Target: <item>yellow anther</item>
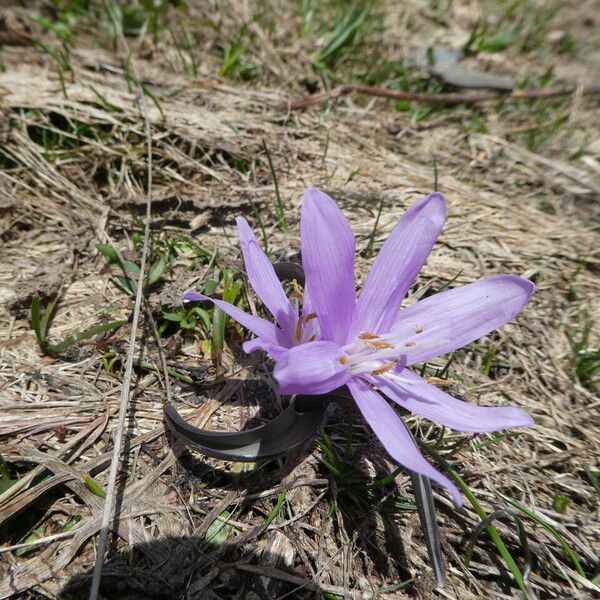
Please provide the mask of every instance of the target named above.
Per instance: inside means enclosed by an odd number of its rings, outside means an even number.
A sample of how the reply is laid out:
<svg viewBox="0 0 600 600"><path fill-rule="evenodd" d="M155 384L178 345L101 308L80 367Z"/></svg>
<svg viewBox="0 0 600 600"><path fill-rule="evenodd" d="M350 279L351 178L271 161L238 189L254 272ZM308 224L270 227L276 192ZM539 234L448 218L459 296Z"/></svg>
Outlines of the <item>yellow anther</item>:
<svg viewBox="0 0 600 600"><path fill-rule="evenodd" d="M348 360L348 357L345 355L339 359L339 362L343 365L347 364Z"/></svg>
<svg viewBox="0 0 600 600"><path fill-rule="evenodd" d="M444 379L437 377L427 377L426 382L439 388L445 388L452 387L455 382L452 380Z"/></svg>
<svg viewBox="0 0 600 600"><path fill-rule="evenodd" d="M298 318L295 333L295 339L297 342L301 342L302 330L302 320Z"/></svg>
<svg viewBox="0 0 600 600"><path fill-rule="evenodd" d="M295 279L293 279L291 283L293 289L295 294L298 301L301 302L303 301L303 291L301 287Z"/></svg>
<svg viewBox="0 0 600 600"><path fill-rule="evenodd" d="M358 335L358 339L365 340L369 340L378 339L380 336L374 333L368 332L363 332Z"/></svg>
<svg viewBox="0 0 600 600"><path fill-rule="evenodd" d="M312 312L304 317L305 322L307 322L318 317L316 312Z"/></svg>
<svg viewBox="0 0 600 600"><path fill-rule="evenodd" d="M367 341L364 343L369 346L376 349L384 349L388 348L390 349L394 348L394 345L390 343L386 342L378 341Z"/></svg>
<svg viewBox="0 0 600 600"><path fill-rule="evenodd" d="M390 370L396 366L396 363L392 362L382 365L382 366L375 369L370 373L373 375L380 375L385 373Z"/></svg>
<svg viewBox="0 0 600 600"><path fill-rule="evenodd" d="M408 341L404 343L405 348L406 347L412 347L416 345L416 343L412 341Z"/></svg>
<svg viewBox="0 0 600 600"><path fill-rule="evenodd" d="M415 333L418 334L422 333L424 330L423 326L419 324L418 323L415 327Z"/></svg>

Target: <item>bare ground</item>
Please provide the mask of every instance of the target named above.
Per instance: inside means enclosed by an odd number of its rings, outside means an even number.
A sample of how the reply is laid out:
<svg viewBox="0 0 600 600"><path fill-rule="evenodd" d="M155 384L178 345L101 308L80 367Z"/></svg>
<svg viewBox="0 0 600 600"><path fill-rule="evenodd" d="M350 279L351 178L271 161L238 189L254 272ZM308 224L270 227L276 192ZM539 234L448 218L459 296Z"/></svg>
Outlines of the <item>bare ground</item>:
<svg viewBox="0 0 600 600"><path fill-rule="evenodd" d="M411 293L411 298L497 273L516 273L537 282L534 297L516 321L456 354L445 383L455 396L477 404L522 406L535 417L536 427L500 436L445 433L417 418L408 419L415 433L438 448L489 514L511 507L500 493L522 503L550 524L580 561L585 578L553 534L525 516L527 553L509 515L494 521L522 570L527 570L530 595L541 598L589 598L598 593L598 462L600 415L597 384L583 385L573 373L578 363L564 328L579 334L591 323L589 347L598 347L600 281L598 100L573 95L551 106L561 116L560 127L536 146L522 136L545 126L539 105L444 109L418 123L388 101L350 97L300 113L281 113L276 105L320 83L311 67L311 54L298 37L294 8L277 5L277 28L263 27L251 2L230 11L199 3L187 13L195 38L196 74L190 74L166 32L129 38L137 68L148 92L155 172L152 261L165 247L176 248L160 281L146 294L154 317L160 320L162 306L176 307L181 292L201 284L224 268L241 269L232 217L241 213L265 228L272 258L297 259L299 206L303 188L317 185L335 198L351 222L359 243L359 279L371 263L370 241L378 248L408 205L437 186L447 197L449 217L445 230ZM32 297L61 298L50 332L52 342L100 323L129 316L134 302L115 282L96 244L111 243L127 258L138 262L146 170L143 121L122 55L86 32L70 51L69 68L60 81L55 60L38 46L4 45L0 78L1 149L0 346L0 452L17 482L0 494L0 598L85 598L93 563L103 501L81 478L84 471L100 486L106 485L130 325L73 346L56 357L40 353L28 316ZM395 469L359 417L338 409L329 418L326 431L341 455L352 431L351 462L357 467L349 481L334 476L323 464L323 452L315 445L287 465L274 462L247 470L173 447L163 433L162 409L165 396L162 374L138 368L127 419L125 459L118 476L120 517L104 569L104 598L333 598L509 598L521 595L487 532L480 533L469 565L464 565L467 542L481 520L469 504L458 513L444 492L437 495L449 580L445 590L435 589L406 476L402 473L369 507L353 505L351 492ZM242 428L251 418L268 418L279 410L268 364L241 351L242 329L229 327L221 375L216 375L199 335L180 330L165 340L169 365L194 379L192 385L171 378L174 399L192 422L217 429ZM478 66L506 75L539 77L550 65L568 84L589 80L600 64L597 40L585 20L597 18L593 3L565 5L549 30L578 35L584 50L568 56L555 54L551 34L532 55L511 49L478 57ZM440 24L433 7L423 2L401 12L386 6L379 44L394 58L428 38L461 45L484 8L471 2L453 3L452 18ZM218 76L221 60L213 51L247 22L257 40L247 60L261 66L251 81ZM263 145L270 149L290 231L276 225L273 182ZM158 364L158 351L144 312L138 352L151 365ZM190 250L190 239L218 256L213 266ZM211 537L223 514L229 519L217 542ZM285 495L274 519L262 528L283 490ZM26 30L52 45L54 37L34 29ZM47 538L23 552L9 547ZM119 360L107 371L107 356ZM373 237L380 201L383 208Z"/></svg>

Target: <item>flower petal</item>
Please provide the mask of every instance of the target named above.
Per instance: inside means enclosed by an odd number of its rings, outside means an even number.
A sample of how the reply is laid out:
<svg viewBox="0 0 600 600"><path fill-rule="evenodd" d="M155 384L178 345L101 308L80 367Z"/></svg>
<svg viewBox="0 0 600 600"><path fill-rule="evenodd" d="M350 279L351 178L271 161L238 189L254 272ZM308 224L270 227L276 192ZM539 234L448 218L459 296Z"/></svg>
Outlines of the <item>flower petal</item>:
<svg viewBox="0 0 600 600"><path fill-rule="evenodd" d="M257 337L243 343L242 346L245 352L249 354L255 351L260 350L266 351L271 359L276 360L282 356L288 349L284 347L262 339L262 338Z"/></svg>
<svg viewBox="0 0 600 600"><path fill-rule="evenodd" d="M395 336L406 339L411 346L407 351L407 365L419 363L444 354L461 347L511 321L521 310L530 297L535 287L533 283L520 277L508 275L497 275L480 280L470 284L431 296L401 311L392 330Z"/></svg>
<svg viewBox="0 0 600 600"><path fill-rule="evenodd" d="M434 385L427 384L424 379L407 369L403 369L397 374L408 382L397 382L385 376L368 379L387 396L409 411L456 430L466 432L491 432L516 427L528 427L534 424L533 420L526 412L515 407L484 407L470 404L453 397Z"/></svg>
<svg viewBox="0 0 600 600"><path fill-rule="evenodd" d="M278 331L276 326L272 323L264 319L249 314L230 303L215 299L209 297L197 292L187 292L182 297L182 302L197 301L210 301L246 328L265 341L277 344Z"/></svg>
<svg viewBox="0 0 600 600"><path fill-rule="evenodd" d="M459 508L462 504L461 495L457 487L446 477L439 472L423 457L406 427L396 412L380 394L373 390L369 384L354 377L347 385L363 416L392 458L406 468L429 478L451 491L455 503Z"/></svg>
<svg viewBox="0 0 600 600"><path fill-rule="evenodd" d="M446 213L444 197L439 193L432 193L415 203L405 214L396 226L380 251L366 280L356 305L349 337L353 337L362 331L379 333L387 331L398 316L398 309L408 290L427 258L444 224Z"/></svg>
<svg viewBox="0 0 600 600"><path fill-rule="evenodd" d="M345 355L336 343L325 341L317 341L303 344L290 348L276 362L273 374L279 385L279 391L283 394L304 394L311 395L324 394L345 384L350 377L350 370L347 365L343 365L339 360Z"/></svg>
<svg viewBox="0 0 600 600"><path fill-rule="evenodd" d="M301 239L302 261L307 283L318 317L323 339L343 343L346 337L354 309L355 303L354 271L355 242L353 234L347 221L332 199L319 190L313 188L307 190L304 195L301 217Z"/></svg>
<svg viewBox="0 0 600 600"><path fill-rule="evenodd" d="M236 221L238 228L240 244L249 281L255 292L278 322L286 337L292 342L295 325L295 319L294 312L271 262L259 245L250 226L243 217L237 217Z"/></svg>

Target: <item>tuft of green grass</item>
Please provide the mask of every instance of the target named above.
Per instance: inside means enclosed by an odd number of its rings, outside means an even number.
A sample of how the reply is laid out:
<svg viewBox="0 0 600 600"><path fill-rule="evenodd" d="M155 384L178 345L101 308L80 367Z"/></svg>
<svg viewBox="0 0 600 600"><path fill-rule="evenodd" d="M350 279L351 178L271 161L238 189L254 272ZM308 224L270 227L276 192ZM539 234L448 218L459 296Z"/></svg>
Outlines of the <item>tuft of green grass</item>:
<svg viewBox="0 0 600 600"><path fill-rule="evenodd" d="M190 31L187 27L184 20L181 24L181 33L178 34L172 26L169 26L169 31L171 35L172 41L177 51L178 57L184 72L191 77L197 77L198 73L198 67L195 52L196 45L193 37Z"/></svg>
<svg viewBox="0 0 600 600"><path fill-rule="evenodd" d="M364 25L370 8L366 6L355 5L342 14L335 24L325 35L325 43L323 48L317 52L313 58L315 65L320 69L324 69L331 68L340 56L352 50L357 34Z"/></svg>
<svg viewBox="0 0 600 600"><path fill-rule="evenodd" d="M484 524L486 530L490 538L496 547L504 562L508 570L512 575L515 582L527 600L531 599L524 577L514 558L504 542L498 531L492 523L487 513L467 484L442 456L430 446L423 443L419 443L452 478L469 501L471 505Z"/></svg>
<svg viewBox="0 0 600 600"><path fill-rule="evenodd" d="M322 430L318 445L322 453L320 460L322 466L335 480L338 491L338 499L356 515L364 515L375 508L382 513L397 513L416 510L416 506L405 498L391 492L390 487L403 468L399 467L390 473L375 481L366 481L364 475L359 472L356 467L352 450L352 428L350 423L343 453L337 451L331 439L326 432ZM335 511L337 506L333 498L331 504L331 512Z"/></svg>
<svg viewBox="0 0 600 600"><path fill-rule="evenodd" d="M230 317L215 305L212 310L211 356L216 366L220 366L222 352L224 347L224 336L227 325L230 319ZM239 279L235 281L232 270L227 269L221 270L221 282L223 290L222 296L224 301L235 305L243 288L243 284Z"/></svg>
<svg viewBox="0 0 600 600"><path fill-rule="evenodd" d="M558 11L558 7L547 4L537 4L529 0L512 0L511 2L498 4L504 9L492 27L487 18L481 19L476 23L464 48L465 52L469 54L475 54L479 52L500 52L514 46L523 54L540 48L544 43Z"/></svg>
<svg viewBox="0 0 600 600"><path fill-rule="evenodd" d="M31 323L39 346L42 351L47 354L58 354L65 351L77 342L88 339L109 331L117 329L124 325L128 321L124 320L113 321L89 328L74 334L67 336L63 341L53 344L48 341L48 330L55 313L59 299L57 295L46 307L42 308L40 299L37 295L32 298L30 317Z"/></svg>
<svg viewBox="0 0 600 600"><path fill-rule="evenodd" d="M537 524L543 527L559 544L572 563L574 568L582 577L587 578L586 574L580 562L578 557L563 537L547 520L536 513L519 502L508 496L498 492L498 495L519 511Z"/></svg>
<svg viewBox="0 0 600 600"><path fill-rule="evenodd" d="M222 62L219 74L223 77L236 78L248 81L252 80L257 74L259 65L248 61L247 56L255 43L254 37L248 33L246 24L239 29L239 30L234 38L225 43L222 49Z"/></svg>
<svg viewBox="0 0 600 600"><path fill-rule="evenodd" d="M585 312L582 317L584 321L583 326L578 333L571 326L566 326L564 330L571 346L573 355L571 361L571 367L573 376L583 387L593 390L595 385L600 381L600 346L596 347L592 347L590 337L593 323Z"/></svg>
<svg viewBox="0 0 600 600"><path fill-rule="evenodd" d="M176 9L182 11L187 11L187 4L182 0L112 0L102 4L101 17L101 24L112 40L115 48L117 47L117 37L120 29L127 36L138 36L145 30L149 31L155 38L160 32L168 29L171 9Z"/></svg>
<svg viewBox="0 0 600 600"><path fill-rule="evenodd" d="M307 45L315 48L312 57L313 69L325 82L327 87L341 81L355 80L373 84L386 78L387 60L382 56L377 40L384 27L382 15L376 10L376 2L369 0L355 0L351 2L341 3L330 0L319 2L315 0L305 0L298 5L301 24L300 35L307 41Z"/></svg>

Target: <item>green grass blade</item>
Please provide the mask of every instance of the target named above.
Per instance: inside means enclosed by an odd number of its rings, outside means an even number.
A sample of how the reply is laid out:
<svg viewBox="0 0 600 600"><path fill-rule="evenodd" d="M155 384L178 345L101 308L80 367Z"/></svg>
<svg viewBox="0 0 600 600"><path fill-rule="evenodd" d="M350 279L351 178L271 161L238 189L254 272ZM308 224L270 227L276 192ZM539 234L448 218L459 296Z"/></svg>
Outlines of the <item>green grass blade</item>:
<svg viewBox="0 0 600 600"><path fill-rule="evenodd" d="M212 359L217 365L220 363L220 359L224 346L224 335L227 317L226 313L216 306L213 309L211 344Z"/></svg>
<svg viewBox="0 0 600 600"><path fill-rule="evenodd" d="M47 305L41 317L41 328L44 338L46 338L49 324L54 314L58 300L58 295Z"/></svg>
<svg viewBox="0 0 600 600"><path fill-rule="evenodd" d="M531 597L527 589L525 581L521 572L516 562L509 551L496 528L491 523L486 526L487 532L504 561L508 569L513 576L515 581L527 600L531 600ZM482 521L488 519L488 515L466 483L454 469L436 452L430 447L423 444L426 449L443 467L454 480L462 492L467 498L475 511Z"/></svg>
<svg viewBox="0 0 600 600"><path fill-rule="evenodd" d="M488 533L513 576L517 584L527 599L531 598L520 570L497 530L491 523L486 528ZM449 467L449 472L461 490L465 495L480 518L484 520L488 518L488 515L463 479L454 470Z"/></svg>
<svg viewBox="0 0 600 600"><path fill-rule="evenodd" d="M192 384L193 380L188 376L175 370L171 369L167 369L168 374L175 379L182 382L188 384ZM162 374L162 370L161 370L156 366L146 361L141 360L136 362L137 366L143 369L157 372Z"/></svg>
<svg viewBox="0 0 600 600"><path fill-rule="evenodd" d="M533 511L517 501L499 492L497 492L500 497L541 526L552 535L561 546L571 561L576 571L583 577L587 579L587 577L576 554L571 548L566 541L550 523Z"/></svg>
<svg viewBox="0 0 600 600"><path fill-rule="evenodd" d="M275 211L279 224L284 231L288 229L288 225L285 216L284 207L279 189L278 181L272 160L271 154L264 139L262 139L263 145L266 154L274 185L277 202Z"/></svg>
<svg viewBox="0 0 600 600"><path fill-rule="evenodd" d="M328 60L332 58L345 46L350 44L354 35L365 19L368 13L368 7L362 10L354 9L347 14L332 31L327 45L318 54L315 60L316 64L325 64Z"/></svg>
<svg viewBox="0 0 600 600"><path fill-rule="evenodd" d="M40 300L38 296L33 296L31 304L31 312L30 314L32 327L34 331L37 341L41 349L44 350L46 346L45 335L45 331L42 330L42 327L40 315Z"/></svg>
<svg viewBox="0 0 600 600"><path fill-rule="evenodd" d="M229 511L225 510L215 519L208 528L205 534L205 539L208 544L215 546L219 546L226 542L229 537L234 533L234 527L229 522L233 515Z"/></svg>
<svg viewBox="0 0 600 600"><path fill-rule="evenodd" d="M47 346L48 352L55 353L61 352L67 349L78 341L85 340L110 330L118 328L128 322L125 320L118 320L87 329L81 332L69 336L61 342L57 344Z"/></svg>
<svg viewBox="0 0 600 600"><path fill-rule="evenodd" d="M86 472L82 472L81 475L84 483L89 490L97 496L102 498L106 498L106 493L105 489L101 486Z"/></svg>
<svg viewBox="0 0 600 600"><path fill-rule="evenodd" d="M151 285L160 279L166 267L167 263L167 259L166 255L161 255L157 261L152 265L149 271L146 281L147 285Z"/></svg>
<svg viewBox="0 0 600 600"><path fill-rule="evenodd" d="M278 514L285 501L286 497L286 493L287 492L283 491L279 493L278 498L275 505L265 520L261 527L261 531L265 531Z"/></svg>
<svg viewBox="0 0 600 600"><path fill-rule="evenodd" d="M377 213L373 228L371 232L365 253L369 257L372 253L375 241L375 239L383 207L384 202L384 198L382 197L379 204Z"/></svg>
<svg viewBox="0 0 600 600"><path fill-rule="evenodd" d="M122 113L123 109L116 105L112 103L92 85L89 85L89 87L92 91L98 98L104 107L112 111Z"/></svg>
<svg viewBox="0 0 600 600"><path fill-rule="evenodd" d="M105 257L110 264L121 264L121 259L118 253L112 245L100 243L95 246L101 254Z"/></svg>

